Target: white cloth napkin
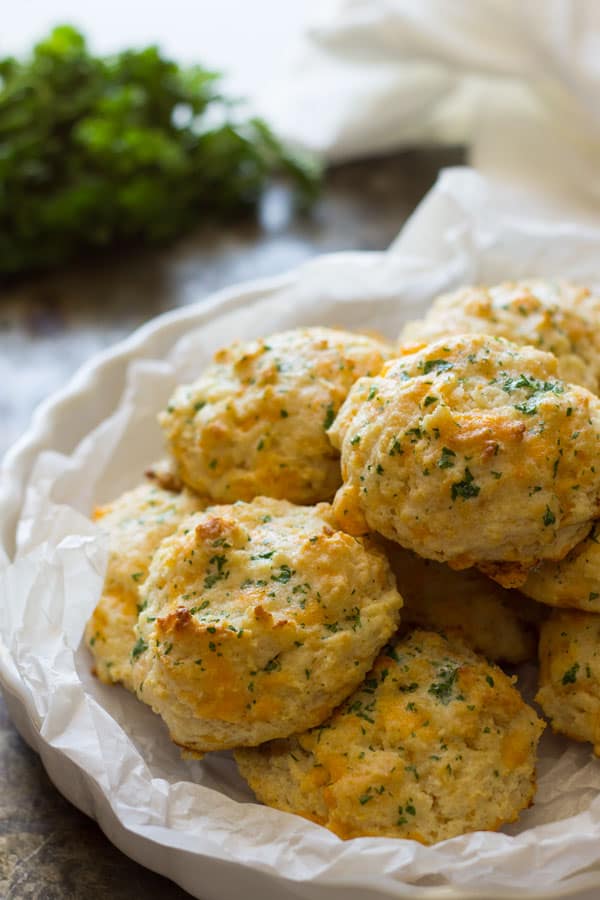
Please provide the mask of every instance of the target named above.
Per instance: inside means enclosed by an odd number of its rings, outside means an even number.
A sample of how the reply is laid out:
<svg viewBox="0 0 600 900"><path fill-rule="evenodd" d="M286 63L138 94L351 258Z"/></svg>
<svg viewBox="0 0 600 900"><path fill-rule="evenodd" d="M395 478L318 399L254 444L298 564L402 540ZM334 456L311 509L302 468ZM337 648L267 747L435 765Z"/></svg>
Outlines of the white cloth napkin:
<svg viewBox="0 0 600 900"><path fill-rule="evenodd" d="M591 0L342 0L318 3L313 22L290 57L286 70L258 99L259 108L284 138L334 161L382 153L418 143L467 143L472 163L478 170L512 184L516 192L528 191L538 208L556 212L567 208L579 218L600 218L600 2Z"/></svg>

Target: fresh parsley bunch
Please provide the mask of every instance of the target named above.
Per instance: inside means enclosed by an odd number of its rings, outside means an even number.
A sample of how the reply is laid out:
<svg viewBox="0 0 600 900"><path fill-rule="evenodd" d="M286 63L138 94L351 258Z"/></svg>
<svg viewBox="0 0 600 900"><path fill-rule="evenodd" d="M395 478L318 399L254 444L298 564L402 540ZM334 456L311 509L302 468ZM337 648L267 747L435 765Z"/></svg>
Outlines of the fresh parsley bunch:
<svg viewBox="0 0 600 900"><path fill-rule="evenodd" d="M60 26L34 48L31 58L23 63L11 58L0 60L0 274L10 275L57 266L84 251L128 242L160 242L173 237L201 221L221 220L253 209L269 178L275 173L288 174L304 199L313 193L319 180L314 164L286 152L261 119L240 120L237 106L218 93L218 76L200 67L182 68L161 56L156 46L103 58L91 56L82 35L70 26Z"/></svg>

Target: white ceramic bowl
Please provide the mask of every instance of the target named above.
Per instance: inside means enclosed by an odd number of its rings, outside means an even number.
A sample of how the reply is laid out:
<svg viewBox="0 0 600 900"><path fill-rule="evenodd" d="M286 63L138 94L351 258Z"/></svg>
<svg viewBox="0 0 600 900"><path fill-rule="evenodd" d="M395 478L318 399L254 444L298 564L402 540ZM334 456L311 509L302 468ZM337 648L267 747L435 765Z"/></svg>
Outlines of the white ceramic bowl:
<svg viewBox="0 0 600 900"><path fill-rule="evenodd" d="M66 388L36 411L30 430L5 458L0 486L0 680L11 715L21 734L40 755L51 780L70 801L96 819L111 841L137 861L175 880L196 897L215 900L244 894L248 898L347 900L385 897L456 898L538 897L597 896L600 891L600 809L596 798L600 775L581 749L562 757L562 746L552 747L541 781L561 757L562 773L576 779L583 766L587 774L569 818L512 834L467 835L429 849L403 840L365 839L343 842L318 825L254 804L227 754L215 754L202 763L182 762L154 714L119 688L109 688L91 679L86 649L80 646L81 631L100 589L106 548L85 515L91 506L134 484L143 467L160 453L160 435L153 418L175 382L190 376L207 361L215 347L238 335L253 336L303 323L379 328L393 337L404 319L417 313L435 293L463 282L529 274L575 274L575 260L585 275L597 257L598 234L572 235L568 254L559 252L564 236L532 230L525 242L522 229L480 227L481 215L459 209L465 181L455 184L442 183L391 254L338 254L312 262L289 274L225 291L203 302L153 320L119 345L90 361ZM546 808L547 821L559 800L552 798ZM438 233L432 249L427 240L437 227Z"/></svg>

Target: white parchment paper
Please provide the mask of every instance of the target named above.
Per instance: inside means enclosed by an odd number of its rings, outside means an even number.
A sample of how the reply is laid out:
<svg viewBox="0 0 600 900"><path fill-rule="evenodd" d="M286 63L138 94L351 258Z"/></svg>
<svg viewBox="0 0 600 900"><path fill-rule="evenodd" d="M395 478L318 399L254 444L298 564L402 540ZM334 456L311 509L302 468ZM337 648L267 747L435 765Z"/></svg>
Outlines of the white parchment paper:
<svg viewBox="0 0 600 900"><path fill-rule="evenodd" d="M302 324L325 324L379 330L393 339L405 319L419 314L435 294L465 282L532 276L568 276L600 285L600 232L569 224L533 222L503 213L501 194L471 170L446 171L388 253L336 254L313 261L287 276L233 290L151 323L122 345L90 363L61 395L38 412L28 436L7 456L0 484L0 679L17 726L41 756L52 779L70 800L97 819L110 838L126 853L174 879L197 898L326 898L502 896L555 896L600 883L600 766L587 745L574 745L548 734L542 739L537 803L504 833L475 833L429 847L406 841L364 838L345 842L311 822L255 804L229 754L210 754L201 762L183 761L158 717L121 688L103 686L90 675L91 659L81 640L84 624L99 597L106 560L106 544L88 518L90 508L135 484L144 468L162 454L162 441L155 417L176 383L190 379L208 362L215 349L235 337L251 337ZM524 670L522 683L534 685L535 672Z"/></svg>

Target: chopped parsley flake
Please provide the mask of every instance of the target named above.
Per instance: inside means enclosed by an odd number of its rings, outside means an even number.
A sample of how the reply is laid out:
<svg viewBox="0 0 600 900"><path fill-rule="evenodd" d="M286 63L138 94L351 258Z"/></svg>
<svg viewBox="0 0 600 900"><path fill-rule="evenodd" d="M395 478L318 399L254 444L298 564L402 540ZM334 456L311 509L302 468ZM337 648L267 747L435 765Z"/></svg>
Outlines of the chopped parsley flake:
<svg viewBox="0 0 600 900"><path fill-rule="evenodd" d="M289 582L291 578L295 575L295 570L290 569L289 565L284 564L279 567L279 574L271 576L271 581L279 582L284 584Z"/></svg>
<svg viewBox="0 0 600 900"><path fill-rule="evenodd" d="M225 555L216 555L211 558L209 562L213 569L204 577L204 589L211 589L216 583L229 577L229 571L224 569L227 559Z"/></svg>
<svg viewBox="0 0 600 900"><path fill-rule="evenodd" d="M433 360L429 360L419 364L419 368L422 368L424 374L428 374L433 371L438 373L453 369L453 364L444 359L435 359Z"/></svg>
<svg viewBox="0 0 600 900"><path fill-rule="evenodd" d="M324 430L328 430L333 423L336 414L332 402L327 407L323 425Z"/></svg>
<svg viewBox="0 0 600 900"><path fill-rule="evenodd" d="M532 393L544 393L551 392L556 394L560 394L564 393L564 386L558 381L553 382L547 381L541 381L538 379L521 374L516 378L512 377L506 378L501 389L510 394L517 390L526 390Z"/></svg>
<svg viewBox="0 0 600 900"><path fill-rule="evenodd" d="M564 672L561 680L563 685L574 684L576 681L578 671L580 667L577 662Z"/></svg>
<svg viewBox="0 0 600 900"><path fill-rule="evenodd" d="M474 483L474 477L467 466L464 471L464 477L461 481L453 483L451 487L451 496L453 501L460 497L464 500L470 499L478 496L480 492L480 487Z"/></svg>
<svg viewBox="0 0 600 900"><path fill-rule="evenodd" d="M276 671L281 669L281 664L278 655L272 659L268 661L263 670L264 672L269 673Z"/></svg>
<svg viewBox="0 0 600 900"><path fill-rule="evenodd" d="M440 459L438 461L437 466L442 469L453 467L455 464L453 458L456 458L456 453L447 447L443 447L442 450Z"/></svg>
<svg viewBox="0 0 600 900"><path fill-rule="evenodd" d="M389 452L389 456L399 455L403 455L404 452L399 441L397 437L395 437L392 442Z"/></svg>
<svg viewBox="0 0 600 900"><path fill-rule="evenodd" d="M514 408L519 411L523 413L524 415L531 416L536 414L538 410L538 405L535 398L529 398L520 404L516 404Z"/></svg>
<svg viewBox="0 0 600 900"><path fill-rule="evenodd" d="M452 698L453 691L458 672L458 667L449 664L440 668L437 674L438 680L430 685L428 692L444 705L448 704Z"/></svg>
<svg viewBox="0 0 600 900"><path fill-rule="evenodd" d="M148 649L148 645L142 637L139 637L134 646L131 653L131 659L133 660L137 659L140 655Z"/></svg>

